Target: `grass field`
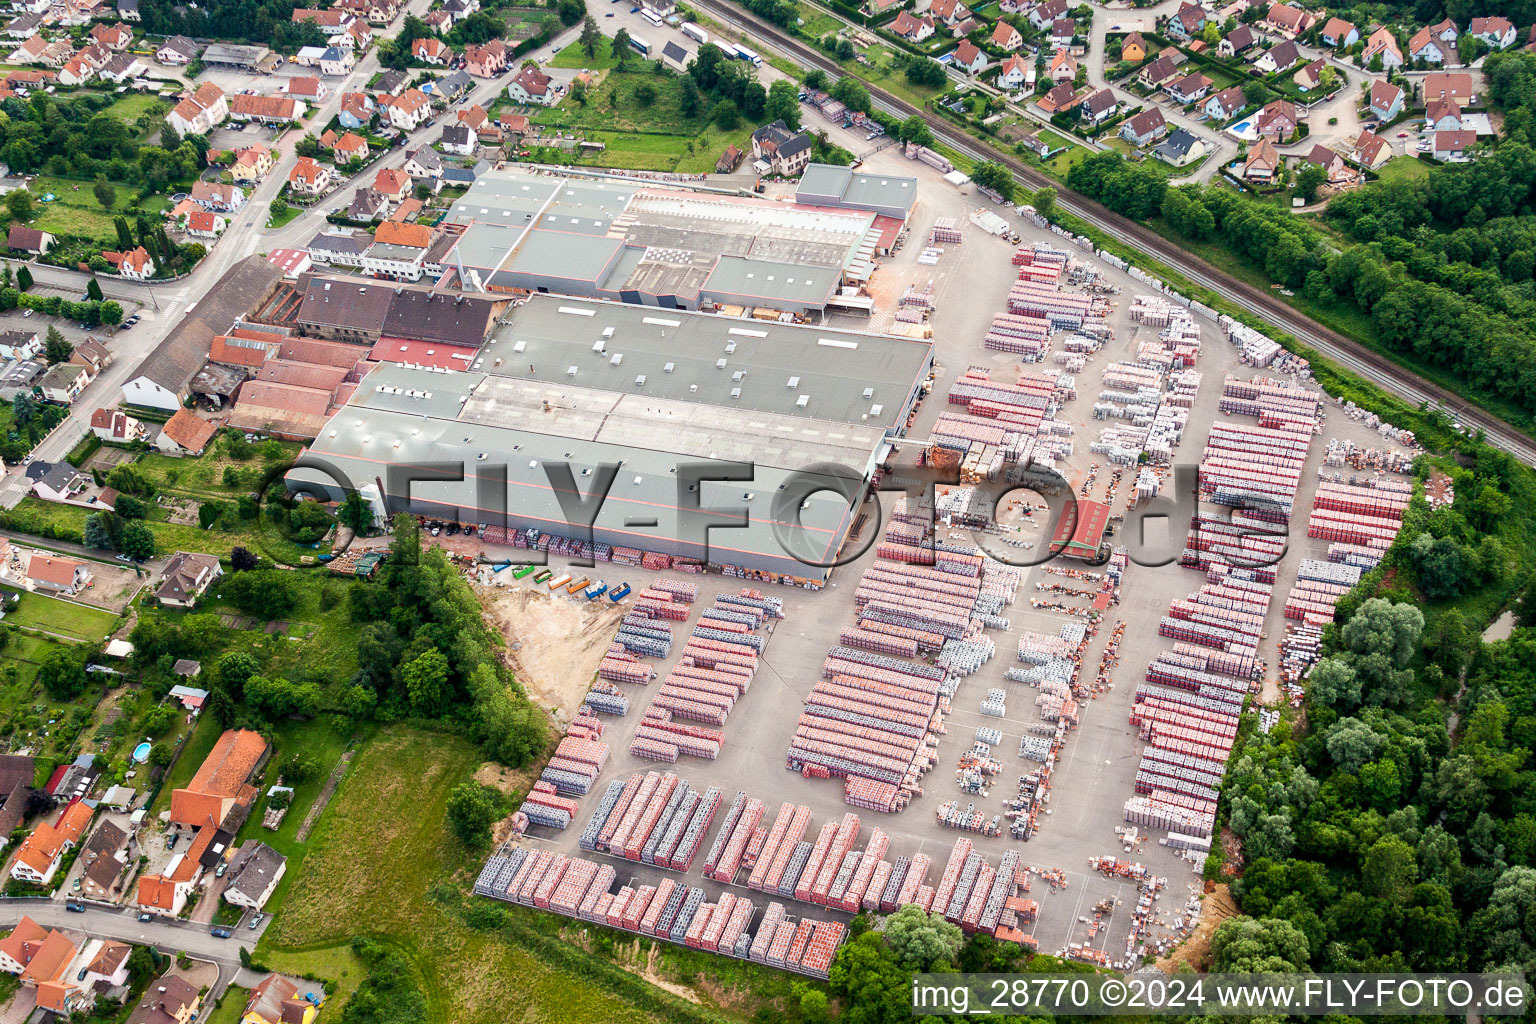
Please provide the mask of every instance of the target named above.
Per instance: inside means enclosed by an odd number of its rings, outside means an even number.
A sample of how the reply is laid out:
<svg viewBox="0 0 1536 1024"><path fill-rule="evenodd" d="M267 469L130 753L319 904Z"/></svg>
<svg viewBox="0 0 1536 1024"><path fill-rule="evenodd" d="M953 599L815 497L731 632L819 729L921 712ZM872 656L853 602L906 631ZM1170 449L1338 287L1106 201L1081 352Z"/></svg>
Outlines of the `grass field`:
<svg viewBox="0 0 1536 1024"><path fill-rule="evenodd" d="M444 809L449 791L477 767L481 758L469 745L453 737L393 726L363 747L311 841L303 869L258 948L257 959L278 970L316 969L319 962L343 966L351 957L346 945L354 935L370 935L392 943L411 960L430 1003L430 1019L466 1024L500 1024L508 1019L509 994L516 993L519 1022L639 1022L653 1019L577 977L554 968L496 936L471 930L428 895L434 886L454 878L473 878L480 855L466 853L444 828Z"/></svg>
<svg viewBox="0 0 1536 1024"><path fill-rule="evenodd" d="M1377 170L1382 181L1413 181L1427 179L1430 172L1430 165L1410 155L1392 157Z"/></svg>
<svg viewBox="0 0 1536 1024"><path fill-rule="evenodd" d="M166 778L152 808L154 814L169 808L172 790L179 788L184 788L191 780L223 731L211 716L200 716L197 721L181 755Z"/></svg>
<svg viewBox="0 0 1536 1024"><path fill-rule="evenodd" d="M249 997L250 990L237 986L230 986L226 991L218 1007L201 1018L203 1024L239 1024L244 1006Z"/></svg>
<svg viewBox="0 0 1536 1024"><path fill-rule="evenodd" d="M6 612L4 622L21 627L38 629L75 638L82 641L100 641L116 627L120 617L110 612L34 593L21 593L15 606Z"/></svg>
<svg viewBox="0 0 1536 1024"><path fill-rule="evenodd" d="M131 93L125 95L101 112L120 120L131 123L144 113L158 109L161 114L167 111L167 105L154 96L138 93Z"/></svg>
<svg viewBox="0 0 1536 1024"><path fill-rule="evenodd" d="M103 208L94 195L93 182L45 176L38 176L28 187L38 199L51 192L57 197L52 203L38 203L39 213L30 226L55 234L73 235L95 239L109 245L116 245L115 216L120 213L131 216L139 211L155 214L165 210L167 203L166 196L155 196L144 202L136 201L137 189L116 183L116 200L111 210Z"/></svg>
<svg viewBox="0 0 1536 1024"><path fill-rule="evenodd" d="M612 50L612 37L604 36L598 45L594 56L589 56L583 48L579 40L568 45L547 62L549 66L566 69L583 69L602 70L612 68L618 65L619 61Z"/></svg>

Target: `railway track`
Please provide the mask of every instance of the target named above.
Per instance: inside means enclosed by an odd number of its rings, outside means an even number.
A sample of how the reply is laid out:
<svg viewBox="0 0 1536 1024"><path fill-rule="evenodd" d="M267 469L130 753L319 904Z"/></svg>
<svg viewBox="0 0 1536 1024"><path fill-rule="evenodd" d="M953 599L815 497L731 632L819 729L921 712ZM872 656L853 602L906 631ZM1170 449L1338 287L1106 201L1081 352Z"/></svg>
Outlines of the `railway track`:
<svg viewBox="0 0 1536 1024"><path fill-rule="evenodd" d="M874 106L886 113L904 118L915 114L924 118L937 140L970 158L997 161L1009 169L1018 182L1033 190L1049 185L1058 189L1057 206L1099 229L1150 254L1190 280L1229 301L1253 311L1324 356L1413 405L1439 406L1465 427L1482 429L1489 443L1536 467L1536 440L1487 411L1473 405L1451 391L1414 374L1349 337L1315 323L1262 288L1238 280L1169 241L1152 230L1062 186L1059 182L1005 154L985 147L940 118L866 82ZM836 77L845 74L842 68L810 46L723 0L696 0L713 17L772 46L801 65L818 68Z"/></svg>

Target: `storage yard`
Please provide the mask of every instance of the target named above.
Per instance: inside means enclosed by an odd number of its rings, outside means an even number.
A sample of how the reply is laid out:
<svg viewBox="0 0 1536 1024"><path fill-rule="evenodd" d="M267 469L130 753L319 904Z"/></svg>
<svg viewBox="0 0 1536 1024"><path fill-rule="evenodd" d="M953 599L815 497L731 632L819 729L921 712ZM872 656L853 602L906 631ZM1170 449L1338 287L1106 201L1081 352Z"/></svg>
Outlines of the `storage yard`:
<svg viewBox="0 0 1536 1024"><path fill-rule="evenodd" d="M593 691L527 813L527 834L492 855L477 891L813 975L823 975L850 913L920 903L964 927L1086 962L1115 966L1160 956L1193 928L1220 777L1249 693L1275 707L1305 670L1333 603L1390 544L1411 492L1409 439L1353 416L1290 372L1298 367L1262 336L1196 315L1105 261L999 206L1022 245L970 227L975 200L922 172L911 237L932 240L883 261L884 285L924 297L877 315L874 329L931 330L937 361L933 397L920 408L894 461L940 465L963 481L1026 480L1030 463L1054 465L1080 504L1071 522L1052 523L1041 494L1015 490L997 511L964 483L939 492L934 513L891 493L852 530L869 548L819 590L777 587L724 575L600 563L590 573L633 586ZM1196 520L1148 525L1147 548L1166 547L1168 565L1138 565L1124 552L1126 511L1168 487L1172 464L1203 464ZM983 555L970 528L990 521L985 548L1037 562L1046 543L1059 555L1041 565L1012 566ZM485 578L490 586L533 587L506 569ZM488 557L525 558L498 546Z"/></svg>

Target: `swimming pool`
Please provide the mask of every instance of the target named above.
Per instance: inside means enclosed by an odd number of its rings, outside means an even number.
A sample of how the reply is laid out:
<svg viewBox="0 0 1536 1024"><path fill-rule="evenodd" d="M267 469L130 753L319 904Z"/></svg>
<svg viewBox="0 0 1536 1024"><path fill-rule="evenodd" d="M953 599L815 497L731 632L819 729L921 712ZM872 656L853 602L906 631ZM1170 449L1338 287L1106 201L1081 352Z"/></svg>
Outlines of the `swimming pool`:
<svg viewBox="0 0 1536 1024"><path fill-rule="evenodd" d="M1225 133L1237 139L1244 141L1254 141L1259 137L1252 118L1247 118L1232 125L1225 129Z"/></svg>
<svg viewBox="0 0 1536 1024"><path fill-rule="evenodd" d="M148 757L151 749L151 745L147 740L136 746L132 753L132 759L137 763L144 763Z"/></svg>

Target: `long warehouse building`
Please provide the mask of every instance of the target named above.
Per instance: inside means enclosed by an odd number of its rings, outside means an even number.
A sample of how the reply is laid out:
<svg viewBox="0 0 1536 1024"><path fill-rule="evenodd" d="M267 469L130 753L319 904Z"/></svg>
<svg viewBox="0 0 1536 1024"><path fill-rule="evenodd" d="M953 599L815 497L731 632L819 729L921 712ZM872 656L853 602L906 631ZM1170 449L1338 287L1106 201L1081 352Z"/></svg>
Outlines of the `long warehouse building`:
<svg viewBox="0 0 1536 1024"><path fill-rule="evenodd" d="M442 258L446 282L470 292L548 292L674 309L707 310L733 306L802 316L844 306L865 309L847 295L872 277L877 257L889 249L916 200L915 179L887 178L887 189L867 186L852 199L839 192L834 205L822 206L641 182L567 177L508 169L482 174L451 207L443 222L459 238ZM857 205L864 193L880 201Z"/></svg>
<svg viewBox="0 0 1536 1024"><path fill-rule="evenodd" d="M790 547L829 562L842 546L860 503L825 490L811 495L796 509L775 509L775 498L797 473L832 462L867 481L901 435L931 379L934 347L926 341L537 294L511 310L465 370L388 363L373 369L317 437L309 452L340 470L354 488L374 484L395 510L580 540L564 509L589 495L605 464L620 467L593 523L593 543L709 563L755 578L819 587L828 571L795 558ZM434 463L463 465L463 479L414 483L408 492L390 486L389 471ZM687 485L689 463L749 462L751 479ZM688 512L691 507L744 510L746 526L704 530ZM318 484L339 499L339 485L316 470L293 470L289 485ZM566 463L578 493L558 495L547 465ZM503 466L507 498L504 517L494 497Z"/></svg>

